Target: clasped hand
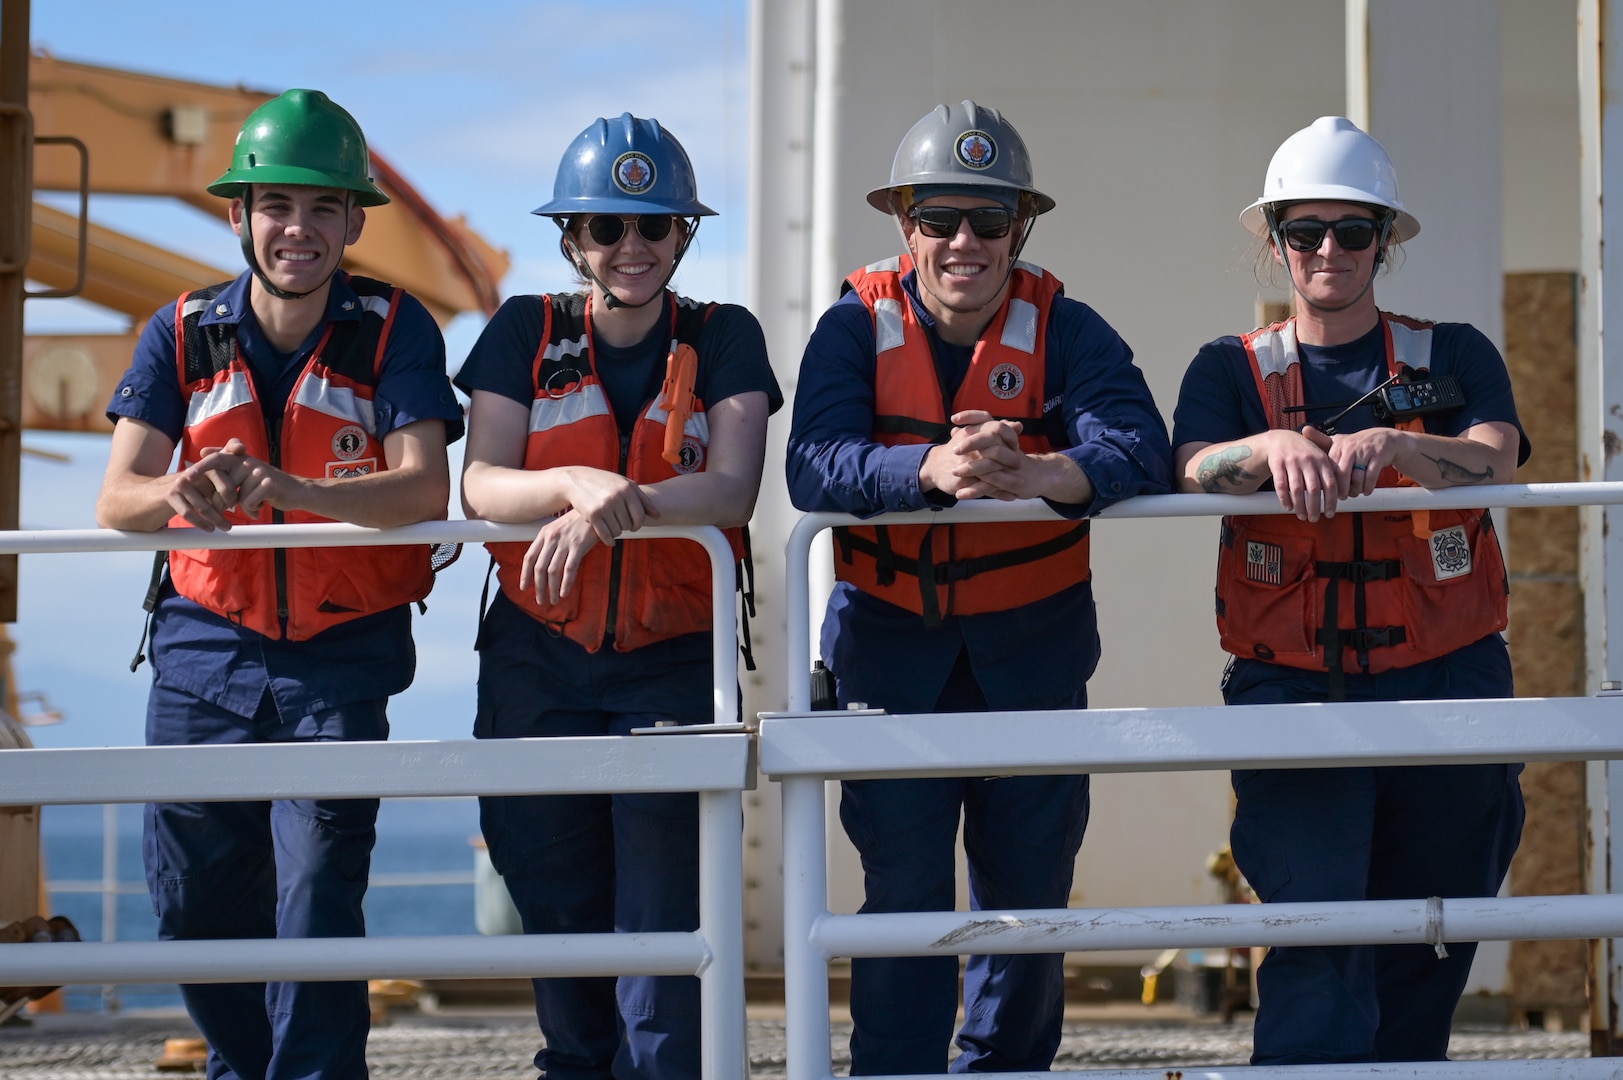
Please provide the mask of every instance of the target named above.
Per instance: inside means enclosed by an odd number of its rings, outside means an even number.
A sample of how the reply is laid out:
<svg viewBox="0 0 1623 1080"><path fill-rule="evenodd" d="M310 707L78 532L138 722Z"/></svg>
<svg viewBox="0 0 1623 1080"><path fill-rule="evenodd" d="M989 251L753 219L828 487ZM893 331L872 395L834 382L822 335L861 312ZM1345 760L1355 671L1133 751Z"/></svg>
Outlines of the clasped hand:
<svg viewBox="0 0 1623 1080"><path fill-rule="evenodd" d="M230 530L231 524L225 513L234 507L250 517L258 514L265 504L284 510L294 507L301 481L290 474L248 454L246 446L241 440L231 439L222 447L205 448L199 460L174 474L165 498L171 508L189 524L203 531Z"/></svg>
<svg viewBox="0 0 1623 1080"><path fill-rule="evenodd" d="M1334 515L1338 501L1375 492L1382 470L1394 464L1403 447L1404 433L1393 428L1372 428L1349 434L1327 435L1310 425L1297 432L1282 430L1271 431L1268 462L1279 502L1301 520L1314 521Z"/></svg>
<svg viewBox="0 0 1623 1080"><path fill-rule="evenodd" d="M953 414L951 420L954 426L947 442L930 448L921 467L921 480L926 488L940 490L960 500L980 498L1011 500L1034 497L1041 494L1042 478L1035 459L1020 449L1019 442L1022 426L1019 422L995 419L986 411L970 410Z"/></svg>

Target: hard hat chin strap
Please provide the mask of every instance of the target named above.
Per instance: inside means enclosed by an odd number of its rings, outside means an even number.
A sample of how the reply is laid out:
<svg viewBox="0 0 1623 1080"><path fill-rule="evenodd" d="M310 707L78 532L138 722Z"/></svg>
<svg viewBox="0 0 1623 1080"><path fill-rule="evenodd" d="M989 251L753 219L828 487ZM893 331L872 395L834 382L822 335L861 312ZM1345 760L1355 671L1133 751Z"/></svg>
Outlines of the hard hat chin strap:
<svg viewBox="0 0 1623 1080"><path fill-rule="evenodd" d="M670 269L661 282L659 287L648 299L636 304L629 304L619 299L613 291L592 269L585 255L567 229L565 218L555 216L554 220L561 230L563 243L572 262L604 295L605 308L609 310L620 308L640 308L662 297L666 287L672 279L697 232L701 219L697 217L683 219L686 224L685 235L672 260Z"/></svg>
<svg viewBox="0 0 1623 1080"><path fill-rule="evenodd" d="M251 188L244 187L243 221L239 236L239 243L246 262L261 287L274 298L285 300L300 300L322 290L331 280L341 266L343 247L328 274L320 283L306 291L296 292L282 289L271 282L263 270L255 251L252 231ZM353 193L346 193L345 204L346 229L349 213L352 208Z"/></svg>

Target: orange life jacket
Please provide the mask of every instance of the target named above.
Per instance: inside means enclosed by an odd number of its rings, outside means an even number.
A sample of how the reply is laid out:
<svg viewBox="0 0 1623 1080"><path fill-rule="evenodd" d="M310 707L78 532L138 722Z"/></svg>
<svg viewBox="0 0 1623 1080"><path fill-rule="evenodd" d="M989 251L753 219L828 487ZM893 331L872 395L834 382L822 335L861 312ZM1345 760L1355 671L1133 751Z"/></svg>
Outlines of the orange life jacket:
<svg viewBox="0 0 1623 1080"><path fill-rule="evenodd" d="M628 439L622 441L609 400L595 370L590 299L581 295L538 296L543 312L542 342L532 366L534 393L523 467L532 471L578 464L621 474L638 483L654 483L707 468L709 429L703 401L693 397L674 464L663 456L670 412L663 393L644 405ZM574 589L557 604L538 602L534 592L519 588L521 562L529 542L487 543L496 563L499 584L507 598L537 619L594 653L612 633L616 651L624 652L681 635L709 630L713 623L710 559L704 548L686 540L662 538L596 546L584 557ZM683 346L696 349L702 328L713 307L667 293L673 355ZM743 529L725 529L737 559L743 556Z"/></svg>
<svg viewBox="0 0 1623 1080"><path fill-rule="evenodd" d="M271 437L248 363L239 350L234 323L201 324L202 315L230 282L181 295L175 312L177 372L188 404L178 468L185 469L234 437L245 443L247 453L297 476L314 478L362 475L388 468L375 426L373 402L401 289L363 277L347 278L365 312L361 319L331 321L291 391L276 440ZM429 545L274 549L176 550L169 555L170 574L178 593L246 628L270 637L304 641L337 624L424 598L433 584ZM251 516L232 506L224 514L232 524L302 523L331 521L309 512L275 510L267 505ZM170 526L188 525L178 514Z"/></svg>
<svg viewBox="0 0 1623 1080"><path fill-rule="evenodd" d="M1342 513L1312 524L1289 515L1224 517L1217 580L1217 620L1223 648L1234 655L1302 669L1331 671L1333 694L1344 672L1377 673L1444 656L1508 625L1507 574L1487 509ZM1285 407L1304 404L1299 354L1292 321L1287 320L1241 337L1271 429L1293 428ZM1382 313L1388 375L1429 369L1433 324ZM1390 466L1378 479L1379 486L1414 485ZM1418 417L1398 425L1406 430L1425 430Z"/></svg>
<svg viewBox="0 0 1623 1080"><path fill-rule="evenodd" d="M1016 263L1005 302L981 336L950 411L946 409L927 331L919 324L901 279L914 268L910 257L902 256L864 267L846 280L874 316L876 339L873 439L887 446L947 442L952 412L983 409L998 418L1021 421L1020 449L1030 454L1053 451L1044 419L1045 351L1049 313L1062 284L1038 266ZM1090 577L1087 521L945 525L855 526L835 529L836 578L925 618L926 625L936 625L942 617L1010 610L1041 600Z"/></svg>

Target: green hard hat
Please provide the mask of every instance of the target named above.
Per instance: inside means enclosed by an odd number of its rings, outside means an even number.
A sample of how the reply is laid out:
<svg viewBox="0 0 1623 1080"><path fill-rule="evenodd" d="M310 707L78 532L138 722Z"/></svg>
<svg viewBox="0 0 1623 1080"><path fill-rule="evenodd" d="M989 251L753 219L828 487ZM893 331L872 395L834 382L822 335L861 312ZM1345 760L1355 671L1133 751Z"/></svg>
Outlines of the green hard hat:
<svg viewBox="0 0 1623 1080"><path fill-rule="evenodd" d="M352 116L320 91L293 88L257 108L245 121L235 143L231 167L207 189L210 194L227 198L241 197L248 184L274 184L328 187L354 192L356 204L365 207L385 204L390 201L369 176L370 160L363 132Z"/></svg>

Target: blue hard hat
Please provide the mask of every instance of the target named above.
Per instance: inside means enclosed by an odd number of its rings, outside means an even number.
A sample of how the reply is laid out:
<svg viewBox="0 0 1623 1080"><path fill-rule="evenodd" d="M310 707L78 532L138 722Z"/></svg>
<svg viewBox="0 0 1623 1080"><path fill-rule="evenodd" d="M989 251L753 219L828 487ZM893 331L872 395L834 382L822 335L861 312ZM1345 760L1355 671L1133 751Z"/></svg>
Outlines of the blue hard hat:
<svg viewBox="0 0 1623 1080"><path fill-rule="evenodd" d="M559 217L577 214L670 214L689 217L713 216L717 213L698 201L692 164L681 144L654 119L636 118L628 112L613 120L599 118L572 142L560 162L552 199L532 212L537 215Z"/></svg>

